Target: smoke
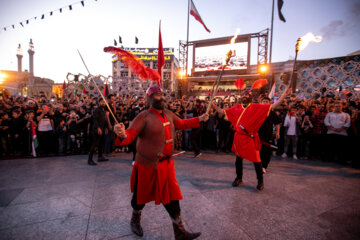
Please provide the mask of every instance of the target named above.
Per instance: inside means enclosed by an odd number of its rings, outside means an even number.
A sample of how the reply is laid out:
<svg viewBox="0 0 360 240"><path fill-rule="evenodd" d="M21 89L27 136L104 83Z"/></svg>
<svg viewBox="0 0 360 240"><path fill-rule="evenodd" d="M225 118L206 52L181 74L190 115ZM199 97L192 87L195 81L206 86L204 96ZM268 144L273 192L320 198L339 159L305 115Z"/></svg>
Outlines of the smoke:
<svg viewBox="0 0 360 240"><path fill-rule="evenodd" d="M352 4L351 9L351 13L352 17L353 17L357 19L359 19L360 13L360 2L356 2Z"/></svg>
<svg viewBox="0 0 360 240"><path fill-rule="evenodd" d="M342 20L337 20L331 22L327 25L321 28L322 35L324 39L331 39L335 37L337 37L344 36L346 33L346 31L344 23Z"/></svg>

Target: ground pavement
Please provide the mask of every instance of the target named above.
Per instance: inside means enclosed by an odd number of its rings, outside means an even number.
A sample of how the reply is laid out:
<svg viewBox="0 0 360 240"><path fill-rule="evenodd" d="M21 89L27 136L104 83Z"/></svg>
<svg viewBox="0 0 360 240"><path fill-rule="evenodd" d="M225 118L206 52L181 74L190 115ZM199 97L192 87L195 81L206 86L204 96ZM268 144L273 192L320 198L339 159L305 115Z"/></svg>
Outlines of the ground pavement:
<svg viewBox="0 0 360 240"><path fill-rule="evenodd" d="M182 209L182 215L186 228L191 231L202 231L201 239L211 240L252 239L360 239L360 170L323 162L274 158L265 177L265 189L259 193L255 188L257 182L253 165L249 161L244 161L244 185L234 188L230 185L235 176L234 162L235 158L232 154L213 154L209 152L196 159L189 153L176 158L177 177L184 199L180 202ZM131 214L129 180L131 169L131 154L118 153L107 162L101 162L95 167L86 165L86 155L30 159L8 160L0 161L0 239L50 239L117 239L121 240L140 239L131 232L129 224ZM164 208L150 203L143 209L142 222L144 233L143 239L173 239L172 224Z"/></svg>

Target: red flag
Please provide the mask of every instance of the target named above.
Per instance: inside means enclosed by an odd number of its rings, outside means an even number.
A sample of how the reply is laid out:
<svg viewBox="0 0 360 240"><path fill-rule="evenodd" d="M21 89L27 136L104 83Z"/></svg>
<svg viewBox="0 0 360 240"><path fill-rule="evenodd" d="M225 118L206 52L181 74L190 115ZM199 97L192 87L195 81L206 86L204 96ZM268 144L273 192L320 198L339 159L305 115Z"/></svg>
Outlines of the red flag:
<svg viewBox="0 0 360 240"><path fill-rule="evenodd" d="M236 88L240 90L243 90L246 86L243 79L242 78L238 78L235 83Z"/></svg>
<svg viewBox="0 0 360 240"><path fill-rule="evenodd" d="M149 68L146 68L145 64L137 57L131 53L120 48L110 47L105 47L103 52L110 52L117 55L118 59L123 61L125 65L129 67L133 73L137 75L140 79L145 80L149 79L153 81L159 81L160 77L157 71L153 69Z"/></svg>
<svg viewBox="0 0 360 240"><path fill-rule="evenodd" d="M252 89L260 89L269 83L268 82L266 79L259 79L255 81L252 86Z"/></svg>
<svg viewBox="0 0 360 240"><path fill-rule="evenodd" d="M165 64L164 54L162 41L161 30L161 23L160 21L159 28L159 39L158 56L158 72L160 76L160 78L158 84L161 88L162 86L162 68Z"/></svg>
<svg viewBox="0 0 360 240"><path fill-rule="evenodd" d="M195 19L201 23L204 27L206 31L210 33L210 31L206 26L202 19L201 19L200 15L195 6L192 0L190 0L191 4L190 10L190 14L195 17Z"/></svg>
<svg viewBox="0 0 360 240"><path fill-rule="evenodd" d="M105 96L109 95L109 91L107 83L106 83L104 87L104 94Z"/></svg>
<svg viewBox="0 0 360 240"><path fill-rule="evenodd" d="M82 94L86 95L84 94L86 94L86 90L84 86Z"/></svg>
<svg viewBox="0 0 360 240"><path fill-rule="evenodd" d="M64 81L62 88L62 89L66 89L67 87L65 80Z"/></svg>

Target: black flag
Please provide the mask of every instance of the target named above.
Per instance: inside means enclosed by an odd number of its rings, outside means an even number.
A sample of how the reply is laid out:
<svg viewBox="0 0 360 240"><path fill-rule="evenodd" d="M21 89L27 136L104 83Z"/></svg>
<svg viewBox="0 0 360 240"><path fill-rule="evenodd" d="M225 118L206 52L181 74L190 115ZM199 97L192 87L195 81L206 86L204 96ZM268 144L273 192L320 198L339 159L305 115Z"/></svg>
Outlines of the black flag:
<svg viewBox="0 0 360 240"><path fill-rule="evenodd" d="M120 35L119 38L119 43L122 44L122 39Z"/></svg>
<svg viewBox="0 0 360 240"><path fill-rule="evenodd" d="M138 44L138 39L135 35L135 44Z"/></svg>
<svg viewBox="0 0 360 240"><path fill-rule="evenodd" d="M115 39L114 40L114 46L117 46L117 43Z"/></svg>
<svg viewBox="0 0 360 240"><path fill-rule="evenodd" d="M278 0L278 14L281 21L286 22L286 21L281 11L283 4L283 0Z"/></svg>

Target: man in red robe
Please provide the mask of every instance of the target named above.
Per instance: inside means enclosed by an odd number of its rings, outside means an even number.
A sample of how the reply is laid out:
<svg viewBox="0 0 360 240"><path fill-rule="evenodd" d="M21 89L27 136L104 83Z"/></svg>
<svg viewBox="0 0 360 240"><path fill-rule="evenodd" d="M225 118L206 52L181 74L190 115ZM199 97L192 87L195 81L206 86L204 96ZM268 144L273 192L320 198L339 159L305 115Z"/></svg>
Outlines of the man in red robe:
<svg viewBox="0 0 360 240"><path fill-rule="evenodd" d="M174 161L172 157L175 134L175 128L182 129L195 128L200 126L200 121L207 121L209 114L204 114L198 117L184 120L180 119L172 112L164 108L165 99L162 90L157 86L153 86L146 91L147 102L150 108L138 114L127 130L123 124L117 125L115 132L122 139L120 145L129 145L137 136L137 141L136 146L137 152L131 175L131 190L133 193L131 204L133 208L133 212L131 222L131 228L134 233L139 236L143 236L143 231L140 223L141 211L148 202L155 201L155 204L163 204L172 219L175 237L175 239L196 239L201 233L190 233L185 230L181 218L179 200L182 200L182 195L176 177L174 165Z"/></svg>
<svg viewBox="0 0 360 240"><path fill-rule="evenodd" d="M243 183L242 181L243 169L243 158L244 158L254 163L255 170L257 175L258 183L256 188L261 191L264 187L262 166L260 156L261 142L257 132L268 115L271 109L277 108L286 97L289 87L288 87L277 101L273 104L260 104L252 103L252 95L250 91L245 91L241 98L241 103L228 109L224 110L213 104L213 106L220 115L225 115L226 119L231 122L235 130L234 139L232 149L236 156L236 177L232 184L235 187Z"/></svg>

